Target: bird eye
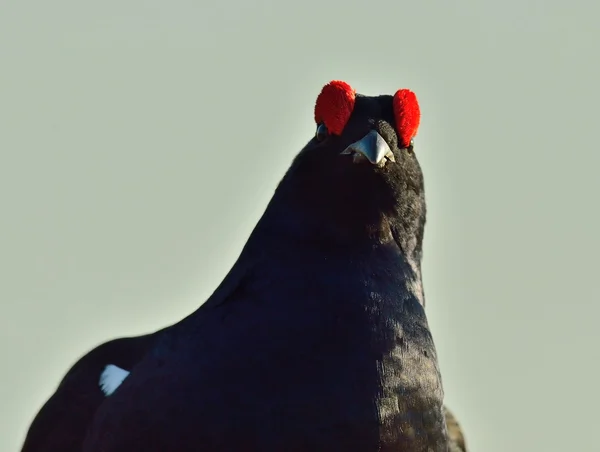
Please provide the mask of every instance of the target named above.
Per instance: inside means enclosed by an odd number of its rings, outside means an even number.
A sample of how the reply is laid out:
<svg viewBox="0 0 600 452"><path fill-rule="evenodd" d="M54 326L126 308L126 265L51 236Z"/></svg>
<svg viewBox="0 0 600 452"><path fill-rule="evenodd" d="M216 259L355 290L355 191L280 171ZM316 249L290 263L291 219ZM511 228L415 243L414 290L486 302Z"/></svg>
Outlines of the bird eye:
<svg viewBox="0 0 600 452"><path fill-rule="evenodd" d="M322 141L327 137L329 133L327 127L322 123L318 125L315 136L318 141Z"/></svg>

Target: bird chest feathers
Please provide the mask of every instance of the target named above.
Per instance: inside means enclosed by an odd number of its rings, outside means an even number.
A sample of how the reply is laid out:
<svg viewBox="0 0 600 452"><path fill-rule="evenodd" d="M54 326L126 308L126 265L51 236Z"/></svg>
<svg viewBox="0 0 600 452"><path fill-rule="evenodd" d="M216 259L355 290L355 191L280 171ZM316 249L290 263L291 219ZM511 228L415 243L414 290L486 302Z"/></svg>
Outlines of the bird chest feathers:
<svg viewBox="0 0 600 452"><path fill-rule="evenodd" d="M214 341L190 352L189 359L198 364L195 385L199 394L206 394L210 387L219 392L218 400L227 400L238 407L235 415L218 408L208 408L205 396L198 400L196 416L209 417L214 428L233 416L238 418L237 425L247 425L250 419L274 430L299 435L302 428L312 425L331 433L334 425L337 432L332 436L338 444L342 436L353 444L366 444L363 448L349 448L344 450L368 451L367 443L377 440L380 447L402 444L413 447L439 434L440 445L444 442L442 405L443 395L435 349L419 297L412 290L415 276L395 248L381 247L358 260L342 256L330 256L304 248L292 253L278 253L268 260L268 264L254 269L249 279L241 283L239 293L244 293L244 306L228 307L226 301L220 309L219 324L214 327ZM315 443L326 440L327 435L312 437ZM209 362L198 360L198 356L214 358Z"/></svg>

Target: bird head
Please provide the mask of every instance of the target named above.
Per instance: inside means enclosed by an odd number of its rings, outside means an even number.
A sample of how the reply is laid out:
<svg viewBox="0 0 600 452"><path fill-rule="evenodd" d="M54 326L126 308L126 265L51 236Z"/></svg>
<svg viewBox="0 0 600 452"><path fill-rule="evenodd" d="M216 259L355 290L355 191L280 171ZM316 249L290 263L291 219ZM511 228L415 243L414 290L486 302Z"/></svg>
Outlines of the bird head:
<svg viewBox="0 0 600 452"><path fill-rule="evenodd" d="M407 89L399 89L392 95L368 96L359 94L348 84L342 81L332 81L324 86L317 98L314 111L315 135L298 154L278 189L285 194L286 202L300 209L310 217L321 235L340 240L355 240L361 236L382 241L392 238L404 247L420 252L425 218L425 208L423 175L415 153L414 139L420 122L420 108L415 94Z"/></svg>

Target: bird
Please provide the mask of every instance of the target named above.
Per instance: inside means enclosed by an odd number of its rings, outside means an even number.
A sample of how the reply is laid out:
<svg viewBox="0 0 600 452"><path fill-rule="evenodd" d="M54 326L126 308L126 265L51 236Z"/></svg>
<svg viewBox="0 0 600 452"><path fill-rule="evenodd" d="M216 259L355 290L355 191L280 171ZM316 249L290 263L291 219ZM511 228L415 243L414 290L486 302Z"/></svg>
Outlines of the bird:
<svg viewBox="0 0 600 452"><path fill-rule="evenodd" d="M208 299L194 313L145 342L144 351L128 363L90 365L100 380L102 399L86 422L83 451L222 451L233 450L258 451L449 451L451 446L441 377L434 342L427 322L421 274L422 245L426 214L423 176L413 143L420 123L420 109L415 93L401 88L392 95L367 96L358 93L346 82L335 80L322 87L313 110L316 132L291 163L229 273Z"/></svg>

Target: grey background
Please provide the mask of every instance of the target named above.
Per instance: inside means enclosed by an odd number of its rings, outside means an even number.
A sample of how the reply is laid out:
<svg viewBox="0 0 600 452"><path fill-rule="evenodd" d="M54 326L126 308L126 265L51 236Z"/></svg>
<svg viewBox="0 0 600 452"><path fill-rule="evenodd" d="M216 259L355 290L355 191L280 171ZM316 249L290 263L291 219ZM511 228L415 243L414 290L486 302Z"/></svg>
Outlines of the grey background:
<svg viewBox="0 0 600 452"><path fill-rule="evenodd" d="M424 277L428 314L439 353L448 402L463 424L472 452L600 450L598 435L598 275L598 129L600 32L597 2L557 1L329 1L232 1L226 2L105 0L99 3L70 0L22 2L4 0L0 10L0 451L18 450L30 420L77 357L107 339L155 330L182 318L202 303L229 269L293 156L313 135L312 108L321 86L332 79L344 79L363 94L391 93L404 86L418 93L423 117L416 149L425 173L429 211L425 248Z"/></svg>

